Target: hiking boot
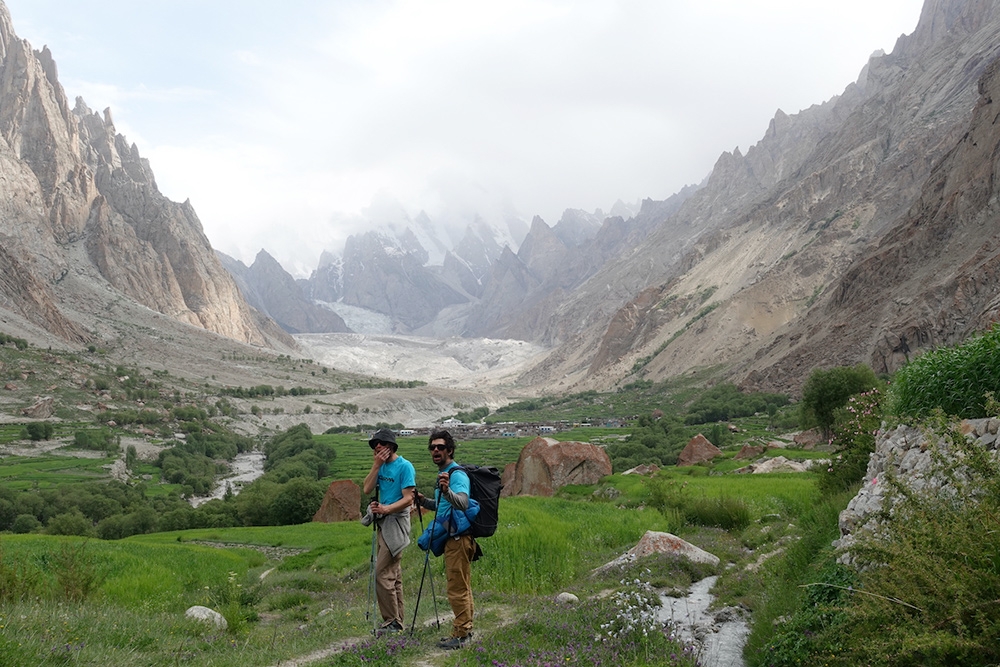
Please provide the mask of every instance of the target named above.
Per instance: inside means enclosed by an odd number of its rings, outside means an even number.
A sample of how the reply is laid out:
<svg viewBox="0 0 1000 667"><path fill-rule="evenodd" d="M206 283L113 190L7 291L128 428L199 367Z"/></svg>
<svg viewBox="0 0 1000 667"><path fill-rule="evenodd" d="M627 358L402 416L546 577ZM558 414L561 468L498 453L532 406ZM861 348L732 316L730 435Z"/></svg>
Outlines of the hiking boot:
<svg viewBox="0 0 1000 667"><path fill-rule="evenodd" d="M471 632L469 635L462 637L452 637L438 641L438 647L445 650L452 650L461 648L471 639L472 635Z"/></svg>
<svg viewBox="0 0 1000 667"><path fill-rule="evenodd" d="M380 636L398 633L403 631L403 626L397 621L393 620L382 625L376 630L376 636Z"/></svg>

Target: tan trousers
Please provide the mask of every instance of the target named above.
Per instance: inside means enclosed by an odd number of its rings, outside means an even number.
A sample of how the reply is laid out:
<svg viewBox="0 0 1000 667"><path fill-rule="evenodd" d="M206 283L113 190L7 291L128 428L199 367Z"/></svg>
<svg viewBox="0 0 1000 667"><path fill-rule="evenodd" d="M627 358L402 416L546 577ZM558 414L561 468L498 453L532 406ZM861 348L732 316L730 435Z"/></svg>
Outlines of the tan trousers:
<svg viewBox="0 0 1000 667"><path fill-rule="evenodd" d="M445 571L447 583L447 596L454 615L452 637L465 637L472 633L474 606L471 585L471 560L475 553L475 543L471 535L463 535L447 540L444 551Z"/></svg>
<svg viewBox="0 0 1000 667"><path fill-rule="evenodd" d="M385 623L396 621L402 626L404 622L404 614L401 565L402 551L394 559L385 543L380 529L378 535L378 546L375 566L376 572L376 595L380 613Z"/></svg>

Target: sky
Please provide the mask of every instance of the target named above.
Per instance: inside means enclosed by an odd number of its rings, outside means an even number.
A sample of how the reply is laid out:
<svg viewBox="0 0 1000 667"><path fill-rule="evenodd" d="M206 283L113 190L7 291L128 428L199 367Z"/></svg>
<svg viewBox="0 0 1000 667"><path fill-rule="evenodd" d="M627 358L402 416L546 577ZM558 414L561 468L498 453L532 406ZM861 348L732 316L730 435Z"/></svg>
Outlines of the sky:
<svg viewBox="0 0 1000 667"><path fill-rule="evenodd" d="M527 221L537 214L553 226L566 208L608 211L617 200L665 199L686 185L703 181L723 151L746 150L761 139L777 109L792 114L831 98L856 79L873 51L891 52L898 37L915 30L923 0L248 0L5 0L17 34L38 49L48 44L70 103L79 95L96 112L110 107L115 126L149 160L161 193L178 202L190 199L213 247L249 264L263 247L297 277L309 276L323 249L339 251L348 235L369 229L373 210L425 211L442 224L463 224L477 212L487 217L511 208Z"/></svg>

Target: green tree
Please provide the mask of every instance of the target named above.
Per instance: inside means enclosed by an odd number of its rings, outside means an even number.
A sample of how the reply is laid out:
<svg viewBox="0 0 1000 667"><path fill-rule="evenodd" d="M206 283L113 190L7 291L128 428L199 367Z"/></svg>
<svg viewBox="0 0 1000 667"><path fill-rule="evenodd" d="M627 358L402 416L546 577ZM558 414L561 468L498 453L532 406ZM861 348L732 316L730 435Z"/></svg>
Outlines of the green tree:
<svg viewBox="0 0 1000 667"><path fill-rule="evenodd" d="M272 508L273 517L278 525L285 525L305 523L311 520L322 503L324 490L319 484L297 477L285 484L275 498Z"/></svg>
<svg viewBox="0 0 1000 667"><path fill-rule="evenodd" d="M800 404L800 424L803 429L817 426L821 428L825 436L829 438L835 419L836 410L845 406L850 397L877 387L879 382L871 368L862 363L852 367L837 367L829 369L814 369L804 385L802 400Z"/></svg>

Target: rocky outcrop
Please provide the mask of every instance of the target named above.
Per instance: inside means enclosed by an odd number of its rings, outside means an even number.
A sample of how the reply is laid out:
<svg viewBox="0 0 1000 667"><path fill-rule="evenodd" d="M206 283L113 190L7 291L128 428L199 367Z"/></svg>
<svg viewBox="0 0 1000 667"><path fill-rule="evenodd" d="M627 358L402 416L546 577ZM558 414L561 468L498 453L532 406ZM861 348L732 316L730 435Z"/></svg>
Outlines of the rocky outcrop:
<svg viewBox="0 0 1000 667"><path fill-rule="evenodd" d="M734 458L737 460L742 460L755 458L763 454L767 449L763 446L758 446L748 445L744 444Z"/></svg>
<svg viewBox="0 0 1000 667"><path fill-rule="evenodd" d="M569 441L561 442L551 438L536 437L523 448L516 463L508 465L504 470L502 495L509 496L521 495L552 496L556 490L569 484L594 484L613 472L610 459L604 449L590 443Z"/></svg>
<svg viewBox="0 0 1000 667"><path fill-rule="evenodd" d="M842 550L849 550L859 530L872 528L868 521L882 510L889 489L884 478L890 475L914 492L925 493L948 497L949 487L954 481L950 476L937 474L934 449L939 449L944 459L949 457L947 443L921 429L907 425L900 425L893 429L880 431L860 490L840 514L839 523L841 538L833 544ZM959 427L962 433L985 451L1000 457L1000 418L964 420Z"/></svg>
<svg viewBox="0 0 1000 667"><path fill-rule="evenodd" d="M808 471L814 465L818 464L828 465L829 461L816 460L804 461L796 461L790 460L783 456L771 457L736 470L735 473L742 474L790 473L800 473Z"/></svg>
<svg viewBox="0 0 1000 667"><path fill-rule="evenodd" d="M8 9L0 2L0 173L4 174L4 195L0 210L0 233L5 279L0 282L0 306L11 308L39 326L70 341L88 337L61 302L64 277L95 277L132 300L174 318L246 343L266 345L268 338L214 254L191 205L170 202L158 190L148 162L115 129L109 110L95 115L79 98L72 110L58 79L56 64L48 48L37 51L14 33Z"/></svg>
<svg viewBox="0 0 1000 667"><path fill-rule="evenodd" d="M722 455L721 450L713 444L704 436L699 433L689 441L680 454L677 463L677 467L689 466L708 461Z"/></svg>
<svg viewBox="0 0 1000 667"><path fill-rule="evenodd" d="M54 412L55 406L54 398L50 396L40 398L30 406L22 409L22 414L27 417L37 419L46 419L52 416Z"/></svg>
<svg viewBox="0 0 1000 667"><path fill-rule="evenodd" d="M313 517L313 522L324 522L328 523L360 520L361 492L360 487L354 482L350 480L340 480L332 482L329 486L319 509Z"/></svg>

